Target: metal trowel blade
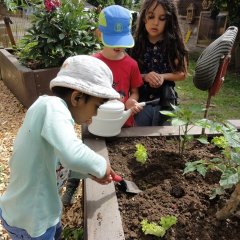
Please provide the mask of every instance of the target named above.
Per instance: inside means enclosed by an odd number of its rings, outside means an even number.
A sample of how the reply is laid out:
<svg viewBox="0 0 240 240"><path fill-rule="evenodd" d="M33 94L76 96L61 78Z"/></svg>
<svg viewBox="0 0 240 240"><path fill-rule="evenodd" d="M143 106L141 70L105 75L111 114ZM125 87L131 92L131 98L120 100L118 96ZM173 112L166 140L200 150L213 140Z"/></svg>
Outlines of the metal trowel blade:
<svg viewBox="0 0 240 240"><path fill-rule="evenodd" d="M126 188L126 192L130 193L134 193L136 194L142 192L142 190L140 190L136 184L134 182L126 180L122 180L125 182Z"/></svg>

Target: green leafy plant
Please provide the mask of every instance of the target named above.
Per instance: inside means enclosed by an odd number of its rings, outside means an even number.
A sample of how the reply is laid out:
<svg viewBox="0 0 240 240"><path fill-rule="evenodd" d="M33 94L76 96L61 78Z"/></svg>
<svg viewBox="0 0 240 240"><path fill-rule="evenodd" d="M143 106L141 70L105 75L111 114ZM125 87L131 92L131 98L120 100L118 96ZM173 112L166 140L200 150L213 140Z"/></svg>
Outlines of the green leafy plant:
<svg viewBox="0 0 240 240"><path fill-rule="evenodd" d="M40 4L43 1L37 0L33 0L29 1L25 0L1 0L0 2L3 2L7 8L7 9L11 11L15 11L16 9L20 7L23 8L27 8L27 7Z"/></svg>
<svg viewBox="0 0 240 240"><path fill-rule="evenodd" d="M42 4L35 7L35 11L32 17L32 25L23 38L22 38L17 47L17 53L20 62L33 69L56 67L60 67L67 57L82 54L89 54L101 48L95 35L95 31L97 24L97 14L94 9L86 11L83 0L81 2L74 0L63 0L61 1L49 1L45 1L45 5Z"/></svg>
<svg viewBox="0 0 240 240"><path fill-rule="evenodd" d="M222 153L222 157L210 159L211 160L202 159L197 161L191 162L186 163L186 166L184 170L184 174L195 171L199 172L201 175L205 176L208 170L217 170L221 172L221 176L219 182L219 186L212 191L210 198L212 199L219 195L224 194L226 189L230 188L235 187L235 191L231 197L228 203L229 205L224 208L218 212L216 216L220 219L226 218L230 214L236 209L240 201L240 135L235 127L228 123L220 123L214 122L207 120L204 126L222 135L214 137L211 141L211 143L218 147Z"/></svg>
<svg viewBox="0 0 240 240"><path fill-rule="evenodd" d="M83 240L84 234L84 230L81 228L78 229L74 228L65 228L62 233L63 239L68 240Z"/></svg>
<svg viewBox="0 0 240 240"><path fill-rule="evenodd" d="M177 220L178 219L174 216L165 216L160 218L159 224L158 224L154 222L147 222L149 221L145 219L141 221L142 230L146 236L148 234L153 235L159 237L163 237L166 233L167 230L171 227L176 224Z"/></svg>
<svg viewBox="0 0 240 240"><path fill-rule="evenodd" d="M146 162L147 158L148 157L146 148L141 144L136 144L136 151L134 155L134 156L138 162L141 162L139 163L144 164Z"/></svg>
<svg viewBox="0 0 240 240"><path fill-rule="evenodd" d="M187 143L192 141L193 140L193 136L188 134L189 132L194 126L199 125L198 123L200 120L195 120L195 115L199 113L205 111L198 105L194 105L187 107L183 107L172 105L173 111L160 111L160 113L168 116L171 117L171 124L174 126L178 126L179 128L179 155L182 157L186 148ZM198 140L203 141L203 138Z"/></svg>

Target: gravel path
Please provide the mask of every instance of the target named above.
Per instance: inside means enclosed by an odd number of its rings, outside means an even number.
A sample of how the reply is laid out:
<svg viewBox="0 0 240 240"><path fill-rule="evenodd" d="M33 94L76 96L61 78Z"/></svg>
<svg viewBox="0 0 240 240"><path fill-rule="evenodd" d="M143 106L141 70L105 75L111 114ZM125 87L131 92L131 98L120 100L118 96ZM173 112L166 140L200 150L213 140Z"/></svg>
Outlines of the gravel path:
<svg viewBox="0 0 240 240"><path fill-rule="evenodd" d="M12 149L14 140L18 130L22 123L27 109L20 103L6 87L0 79L0 167L2 170L0 176L0 194L4 193L8 180L9 174L8 161L12 153ZM83 217L81 205L80 203L81 199L81 187L76 196L75 203L69 208L63 209L63 213L62 222L64 228L75 228L82 227L83 223ZM0 240L10 240L10 239L0 224ZM80 128L76 128L76 130L80 132Z"/></svg>

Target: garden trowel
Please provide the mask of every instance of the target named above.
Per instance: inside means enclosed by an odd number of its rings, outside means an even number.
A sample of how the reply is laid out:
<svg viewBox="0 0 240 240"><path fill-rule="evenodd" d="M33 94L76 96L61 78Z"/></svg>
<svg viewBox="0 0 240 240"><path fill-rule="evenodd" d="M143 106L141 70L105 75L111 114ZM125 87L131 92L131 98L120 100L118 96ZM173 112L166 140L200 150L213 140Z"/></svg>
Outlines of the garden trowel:
<svg viewBox="0 0 240 240"><path fill-rule="evenodd" d="M136 194L141 192L143 191L139 189L135 183L131 181L125 180L120 176L119 175L115 175L113 178L113 181L117 184L119 189L124 192Z"/></svg>

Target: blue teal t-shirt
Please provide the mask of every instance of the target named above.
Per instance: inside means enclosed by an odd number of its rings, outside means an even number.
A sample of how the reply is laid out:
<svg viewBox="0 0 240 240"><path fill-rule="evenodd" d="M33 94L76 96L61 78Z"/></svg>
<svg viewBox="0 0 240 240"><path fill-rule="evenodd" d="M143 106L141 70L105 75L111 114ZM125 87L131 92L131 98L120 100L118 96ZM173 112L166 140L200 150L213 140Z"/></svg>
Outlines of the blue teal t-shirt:
<svg viewBox="0 0 240 240"><path fill-rule="evenodd" d="M54 226L60 221L62 204L58 191L56 169L59 162L66 168L80 173L82 176L87 177L91 174L99 178L104 177L106 170L106 160L86 146L78 137L74 129L74 121L66 104L63 100L57 97L49 96L41 96L36 101L29 109L26 114L25 119L17 135L14 145L12 157L9 162L10 170L10 181L5 192L0 198L0 207L2 210L2 217L10 226L22 228L26 230L32 238L42 235L50 227Z"/></svg>

